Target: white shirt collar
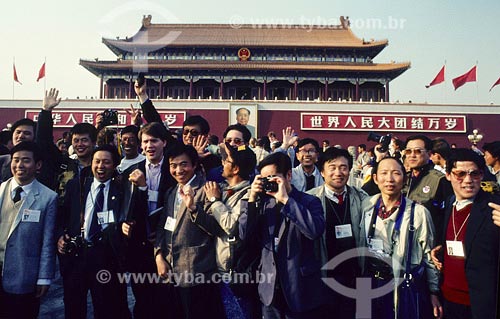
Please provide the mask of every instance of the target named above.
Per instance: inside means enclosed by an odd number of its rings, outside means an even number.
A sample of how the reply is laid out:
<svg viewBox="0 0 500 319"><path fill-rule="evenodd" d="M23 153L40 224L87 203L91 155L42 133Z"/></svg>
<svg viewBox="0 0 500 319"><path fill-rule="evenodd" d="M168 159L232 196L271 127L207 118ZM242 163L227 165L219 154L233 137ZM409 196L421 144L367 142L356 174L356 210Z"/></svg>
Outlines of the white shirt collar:
<svg viewBox="0 0 500 319"><path fill-rule="evenodd" d="M30 192L33 186L35 179L32 182L26 185L21 186L22 188L24 193L27 194ZM11 182L11 186L10 191L13 195L15 193L15 189L19 186L20 186L14 178L12 178Z"/></svg>
<svg viewBox="0 0 500 319"><path fill-rule="evenodd" d="M461 201L456 200L453 205L454 205L457 210L461 210L462 209L466 206L473 203L474 199L473 197L472 199L468 199L460 200Z"/></svg>
<svg viewBox="0 0 500 319"><path fill-rule="evenodd" d="M163 163L165 157L163 156L159 163L158 164L154 164L150 162L150 161L146 156L146 165L147 163L146 167L149 167L151 165L156 166L154 167L159 166L160 166L160 168Z"/></svg>
<svg viewBox="0 0 500 319"><path fill-rule="evenodd" d="M100 184L104 184L105 185L105 189L109 189L109 184L110 186L111 179L109 179L105 182L101 182L94 178L92 183L91 186L91 191L93 191L97 190Z"/></svg>
<svg viewBox="0 0 500 319"><path fill-rule="evenodd" d="M347 187L345 185L343 191L342 190L341 194L336 193L327 186L325 184L325 196L329 199L335 202L336 203L338 203L338 198L334 195L344 195L344 198L347 191Z"/></svg>

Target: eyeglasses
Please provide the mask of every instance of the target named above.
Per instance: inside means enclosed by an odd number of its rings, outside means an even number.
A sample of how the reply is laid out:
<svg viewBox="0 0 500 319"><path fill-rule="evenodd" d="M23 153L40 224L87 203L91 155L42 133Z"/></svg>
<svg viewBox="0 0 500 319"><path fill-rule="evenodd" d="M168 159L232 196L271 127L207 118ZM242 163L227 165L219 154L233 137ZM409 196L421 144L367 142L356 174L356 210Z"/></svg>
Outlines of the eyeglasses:
<svg viewBox="0 0 500 319"><path fill-rule="evenodd" d="M308 149L310 150L301 149L303 150L299 150L299 154L300 153L304 155L308 154L310 155L312 155L318 152L314 149Z"/></svg>
<svg viewBox="0 0 500 319"><path fill-rule="evenodd" d="M232 165L235 163L231 161L230 161L226 158L224 158L220 161L222 161L222 164L228 163Z"/></svg>
<svg viewBox="0 0 500 319"><path fill-rule="evenodd" d="M483 175L483 172L478 170L470 170L466 171L451 171L451 172L456 179L461 182L462 181L464 180L467 175L468 175L472 178L470 179L476 180L481 179Z"/></svg>
<svg viewBox="0 0 500 319"><path fill-rule="evenodd" d="M184 129L183 131L183 135L186 135L191 134L191 136L195 137L199 135L201 133L193 129L189 130L188 129Z"/></svg>
<svg viewBox="0 0 500 319"><path fill-rule="evenodd" d="M404 152L404 155L411 155L413 153L416 155L420 155L427 150L420 148L414 148L412 149L406 149L402 152Z"/></svg>
<svg viewBox="0 0 500 319"><path fill-rule="evenodd" d="M242 139L238 138L233 138L235 139L229 138L225 138L224 142L229 144L233 143L238 146L243 144L245 142Z"/></svg>

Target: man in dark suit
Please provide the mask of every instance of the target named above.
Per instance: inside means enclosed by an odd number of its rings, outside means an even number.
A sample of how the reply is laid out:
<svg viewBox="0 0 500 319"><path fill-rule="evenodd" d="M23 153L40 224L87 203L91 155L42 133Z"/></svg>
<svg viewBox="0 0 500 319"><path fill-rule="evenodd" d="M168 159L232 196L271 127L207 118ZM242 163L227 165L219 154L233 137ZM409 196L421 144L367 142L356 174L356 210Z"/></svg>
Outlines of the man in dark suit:
<svg viewBox="0 0 500 319"><path fill-rule="evenodd" d="M126 270L132 273L156 273L156 266L153 253L154 238L157 223L164 200L165 193L168 188L174 185L174 181L169 172L168 161L164 159L165 150L171 146L168 141L168 132L161 123L153 122L142 127L139 133L142 147L146 155L146 159L128 167L121 175L122 181L126 185L123 198L124 213L126 217L126 222L122 224L122 232L127 238L127 243L125 255L126 259ZM156 314L162 315L164 311L155 305L162 301L154 299L159 295L166 295L151 282L132 282L131 284L135 299L134 310L134 318L150 318ZM143 205L137 204L144 201Z"/></svg>
<svg viewBox="0 0 500 319"><path fill-rule="evenodd" d="M11 168L13 177L1 184L0 191L0 318L37 318L41 297L47 292L55 271L55 260L54 233L57 205L57 194L35 179L36 172L42 167L41 152L34 142L21 142L12 149L12 155Z"/></svg>
<svg viewBox="0 0 500 319"><path fill-rule="evenodd" d="M321 263L314 253L314 241L323 234L325 227L325 222L323 210L320 200L315 196L300 192L291 185L292 170L289 157L282 153L273 153L260 162L258 168L259 172L251 186L248 201L243 200L241 206L240 227L240 238L245 241L256 241L261 247L261 265L260 274L266 279L259 282L259 293L263 306L263 318L320 318L319 307L323 304L320 274Z"/></svg>
<svg viewBox="0 0 500 319"><path fill-rule="evenodd" d="M59 238L57 246L60 257L60 268L63 279L65 311L65 318L86 318L87 296L89 289L92 297L95 318L125 318L130 317L126 302L126 287L118 283L117 272L121 271L122 244L119 225L125 218L121 209L122 185L114 180L115 169L119 161L119 156L115 147L110 145L104 145L95 149L92 155L91 167L93 175L93 179L86 179L81 189L78 176L68 182L64 202L60 216Z"/></svg>
<svg viewBox="0 0 500 319"><path fill-rule="evenodd" d="M443 234L439 245L432 252L433 261L443 274L441 289L443 296L443 305L445 317L461 319L470 318L496 318L498 298L499 262L499 250L500 230L492 221L492 209L488 206L488 202L500 203L500 197L481 191L481 180L486 169L484 158L469 149L456 149L451 153L446 165L446 177L451 183L455 195L446 204Z"/></svg>
<svg viewBox="0 0 500 319"><path fill-rule="evenodd" d="M176 305L180 306L180 314L171 317L191 319L208 317L216 319L225 318L219 285L213 282L212 275L217 272L215 244L215 237L223 232L214 216L206 214L208 202L204 189L205 177L196 170L198 159L197 151L190 145L179 144L172 148L167 155L171 174L178 184L169 189L166 194L162 215L158 224L155 254L158 274L176 284L175 292L179 298L178 302L169 302L169 310L173 309Z"/></svg>

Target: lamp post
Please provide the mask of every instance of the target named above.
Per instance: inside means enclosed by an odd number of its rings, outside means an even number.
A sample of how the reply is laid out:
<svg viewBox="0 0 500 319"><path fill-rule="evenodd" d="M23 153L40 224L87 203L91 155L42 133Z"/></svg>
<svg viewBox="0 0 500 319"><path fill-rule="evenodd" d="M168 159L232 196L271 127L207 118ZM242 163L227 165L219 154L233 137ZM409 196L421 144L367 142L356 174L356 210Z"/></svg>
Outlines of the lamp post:
<svg viewBox="0 0 500 319"><path fill-rule="evenodd" d="M471 134L468 135L468 139L472 144L473 146L477 146L477 142L478 143L483 139L483 135L481 134L479 134L479 130L478 129L474 129Z"/></svg>

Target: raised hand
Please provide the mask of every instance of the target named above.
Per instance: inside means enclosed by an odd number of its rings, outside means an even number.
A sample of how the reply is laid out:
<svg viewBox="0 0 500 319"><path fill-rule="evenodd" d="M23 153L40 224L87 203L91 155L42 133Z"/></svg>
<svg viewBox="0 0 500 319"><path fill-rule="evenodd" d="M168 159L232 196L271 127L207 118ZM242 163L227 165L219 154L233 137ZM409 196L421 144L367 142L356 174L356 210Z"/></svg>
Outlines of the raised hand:
<svg viewBox="0 0 500 319"><path fill-rule="evenodd" d="M131 122L133 125L140 126L142 123L141 113L140 109L134 109L133 104L130 104L130 108L129 109L125 109L126 113L131 117Z"/></svg>
<svg viewBox="0 0 500 319"><path fill-rule="evenodd" d="M58 98L59 91L55 88L51 88L51 89L45 92L45 95L43 101L43 105L42 103L43 110L50 111L60 103L61 99L62 98Z"/></svg>
<svg viewBox="0 0 500 319"><path fill-rule="evenodd" d="M282 146L285 150L286 149L290 147L298 140L298 136L294 134L296 133L294 131L291 127L287 127L282 131L283 133L283 141Z"/></svg>
<svg viewBox="0 0 500 319"><path fill-rule="evenodd" d="M220 200L222 196L221 193L220 189L217 183L213 181L207 181L205 185L204 184L204 188L206 195L206 196L209 200L212 197L214 197Z"/></svg>
<svg viewBox="0 0 500 319"><path fill-rule="evenodd" d="M135 92L137 95L141 104L143 103L149 98L146 92L146 81L144 81L144 83L141 87L139 84L137 80L136 80L134 84L134 88Z"/></svg>

